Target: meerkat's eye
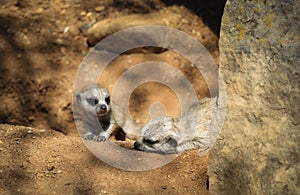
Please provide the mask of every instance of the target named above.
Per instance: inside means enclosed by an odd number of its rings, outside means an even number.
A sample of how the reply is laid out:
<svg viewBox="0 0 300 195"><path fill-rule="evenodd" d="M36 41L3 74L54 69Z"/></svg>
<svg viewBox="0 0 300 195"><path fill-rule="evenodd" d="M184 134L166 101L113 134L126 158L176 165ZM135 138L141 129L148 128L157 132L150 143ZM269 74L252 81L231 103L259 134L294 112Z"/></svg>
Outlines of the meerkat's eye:
<svg viewBox="0 0 300 195"><path fill-rule="evenodd" d="M99 100L96 98L87 98L87 102L91 105L93 106L98 104Z"/></svg>
<svg viewBox="0 0 300 195"><path fill-rule="evenodd" d="M143 141L144 143L152 145L160 142L157 140L156 141L144 138Z"/></svg>
<svg viewBox="0 0 300 195"><path fill-rule="evenodd" d="M110 96L108 96L105 98L105 101L108 105L110 102Z"/></svg>
<svg viewBox="0 0 300 195"><path fill-rule="evenodd" d="M178 144L176 139L172 137L170 137L169 139L168 137L167 143L172 146L175 147L177 147Z"/></svg>

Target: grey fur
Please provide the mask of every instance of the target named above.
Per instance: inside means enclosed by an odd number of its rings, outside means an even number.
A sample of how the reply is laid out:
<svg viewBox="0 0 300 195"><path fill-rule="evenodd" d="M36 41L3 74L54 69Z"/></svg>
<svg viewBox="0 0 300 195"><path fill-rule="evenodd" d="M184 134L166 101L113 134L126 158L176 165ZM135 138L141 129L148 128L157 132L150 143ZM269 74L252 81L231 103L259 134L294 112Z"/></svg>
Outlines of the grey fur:
<svg viewBox="0 0 300 195"><path fill-rule="evenodd" d="M147 124L142 128L141 135L135 143L134 145L136 149L143 151L162 153L178 153L182 152L186 150L195 149L200 149L200 151L204 151L208 149L210 144L210 132L217 109L217 97L212 98L205 98L198 102L192 103L185 113L182 114L181 120L175 117L168 117L170 116L161 117Z"/></svg>

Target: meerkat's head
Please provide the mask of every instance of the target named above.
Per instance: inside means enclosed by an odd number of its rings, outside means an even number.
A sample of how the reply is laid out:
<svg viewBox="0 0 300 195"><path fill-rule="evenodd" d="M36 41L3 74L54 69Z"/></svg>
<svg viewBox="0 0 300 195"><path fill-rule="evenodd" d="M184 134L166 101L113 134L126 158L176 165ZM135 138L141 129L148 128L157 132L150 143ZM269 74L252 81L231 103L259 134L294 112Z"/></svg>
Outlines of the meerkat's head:
<svg viewBox="0 0 300 195"><path fill-rule="evenodd" d="M162 153L177 153L178 140L177 138L179 129L178 124L179 126L179 121L177 118L171 117L161 117L157 119L153 121L152 121L144 126L141 131L141 135L134 144L135 149L143 151Z"/></svg>
<svg viewBox="0 0 300 195"><path fill-rule="evenodd" d="M95 114L98 116L102 117L107 115L111 111L110 100L110 95L107 89L98 85L94 84L90 84L90 85L85 86L81 91L76 97L77 101L84 110L91 113Z"/></svg>

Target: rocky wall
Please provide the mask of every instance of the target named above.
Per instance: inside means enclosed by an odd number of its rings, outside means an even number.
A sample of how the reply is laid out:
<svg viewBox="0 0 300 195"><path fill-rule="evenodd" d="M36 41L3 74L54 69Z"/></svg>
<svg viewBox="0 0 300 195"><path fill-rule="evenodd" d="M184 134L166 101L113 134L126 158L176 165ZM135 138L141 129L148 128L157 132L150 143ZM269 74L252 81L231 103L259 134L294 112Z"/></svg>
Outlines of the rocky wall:
<svg viewBox="0 0 300 195"><path fill-rule="evenodd" d="M250 1L228 0L225 7L221 26L220 43L220 56L221 70L226 85L227 97L226 119L220 136L216 144L210 152L208 169L209 181L209 189L211 194L295 194L300 193L300 145L299 125L300 119L300 77L300 43L300 26L299 17L300 1L295 0L273 1L266 1L258 0Z"/></svg>

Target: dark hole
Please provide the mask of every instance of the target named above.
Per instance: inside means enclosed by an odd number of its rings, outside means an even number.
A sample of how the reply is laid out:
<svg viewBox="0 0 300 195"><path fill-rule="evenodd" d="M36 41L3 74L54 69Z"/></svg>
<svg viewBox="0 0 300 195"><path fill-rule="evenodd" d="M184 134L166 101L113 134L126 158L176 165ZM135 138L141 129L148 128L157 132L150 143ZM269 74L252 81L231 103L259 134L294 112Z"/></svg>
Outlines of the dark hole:
<svg viewBox="0 0 300 195"><path fill-rule="evenodd" d="M207 178L206 183L206 189L209 190L209 178Z"/></svg>

